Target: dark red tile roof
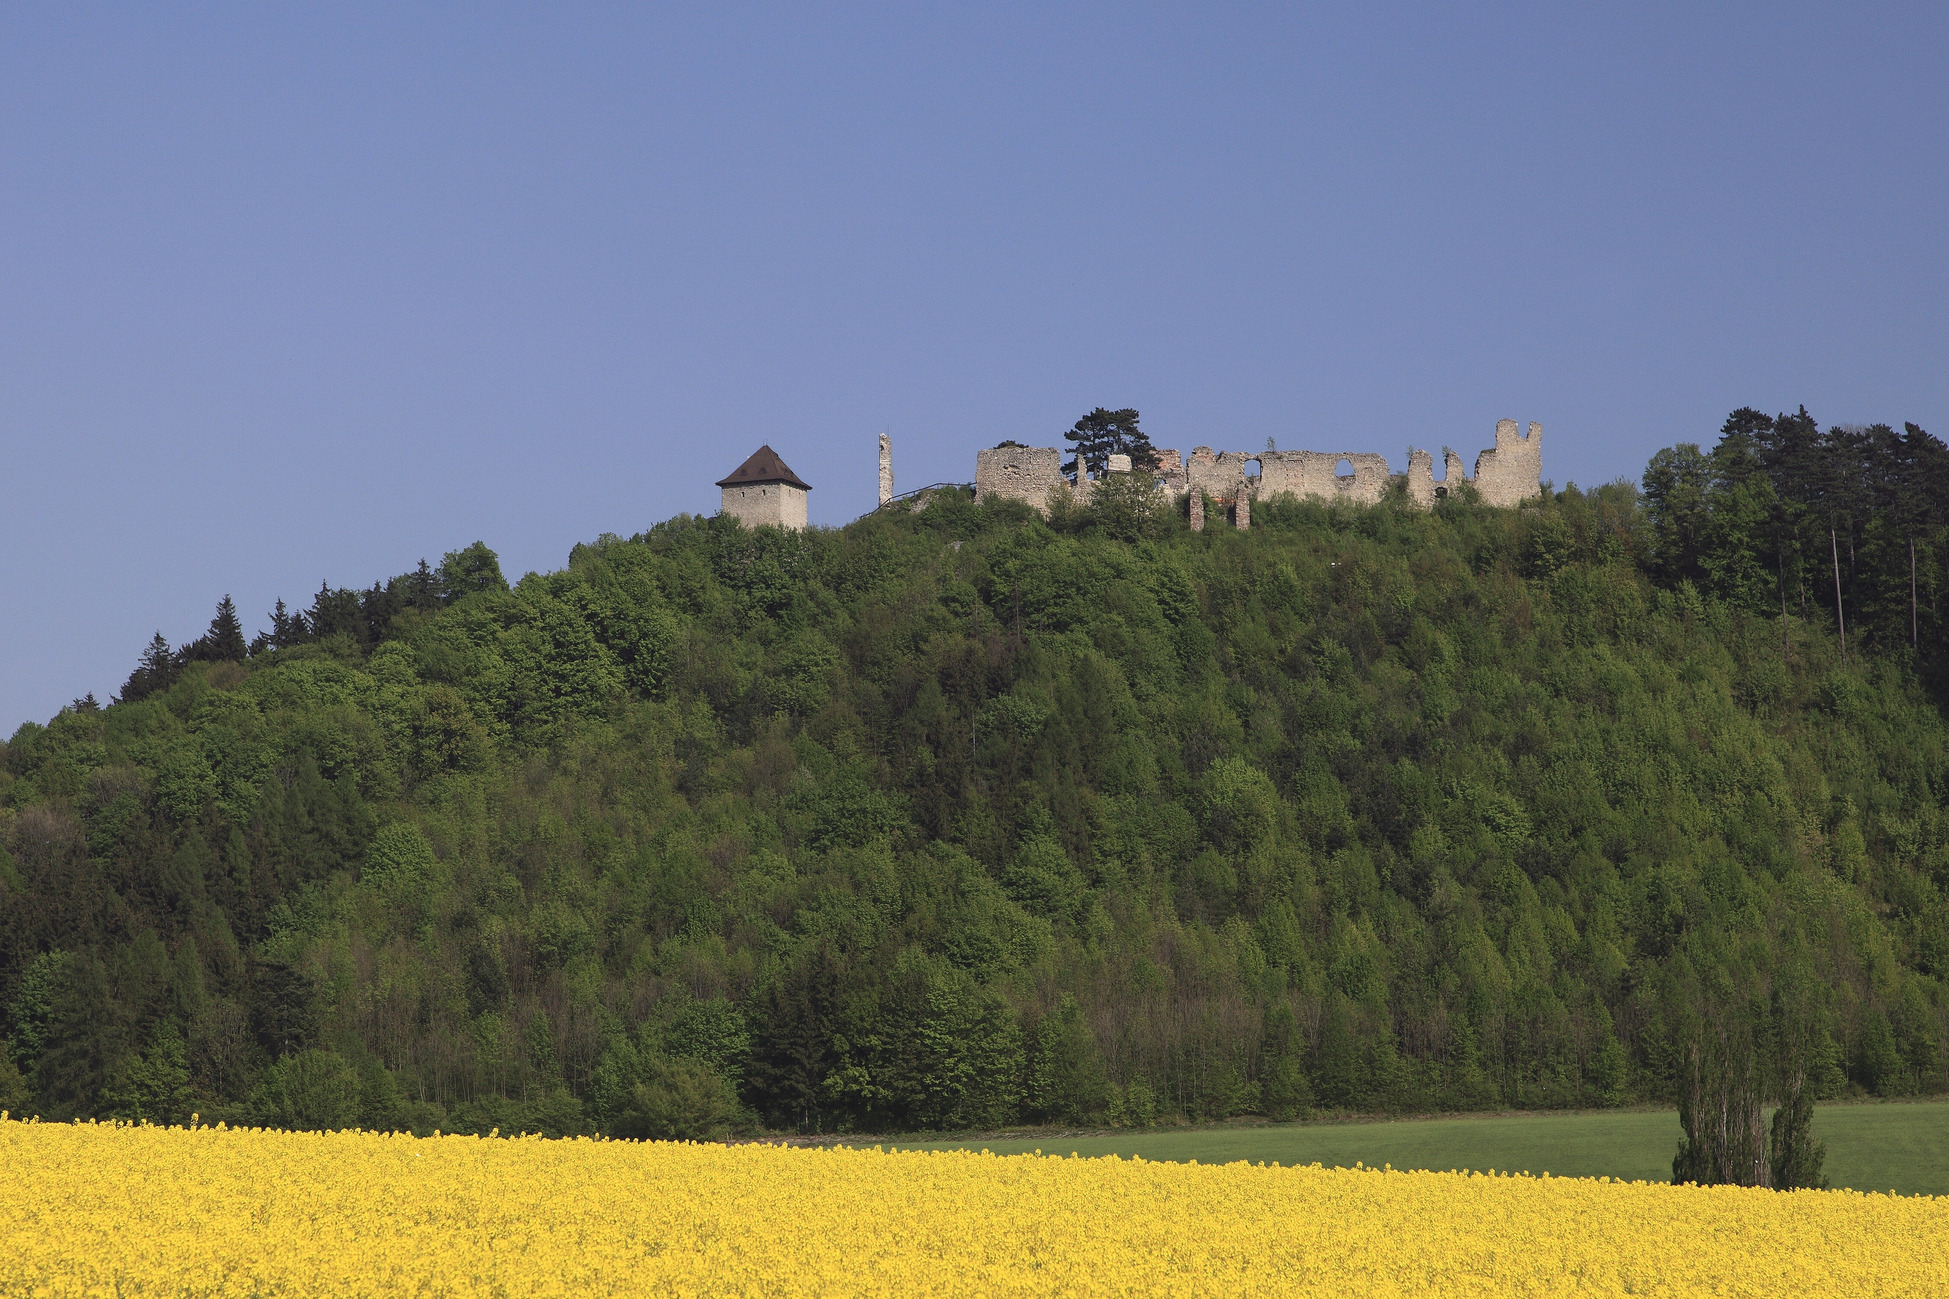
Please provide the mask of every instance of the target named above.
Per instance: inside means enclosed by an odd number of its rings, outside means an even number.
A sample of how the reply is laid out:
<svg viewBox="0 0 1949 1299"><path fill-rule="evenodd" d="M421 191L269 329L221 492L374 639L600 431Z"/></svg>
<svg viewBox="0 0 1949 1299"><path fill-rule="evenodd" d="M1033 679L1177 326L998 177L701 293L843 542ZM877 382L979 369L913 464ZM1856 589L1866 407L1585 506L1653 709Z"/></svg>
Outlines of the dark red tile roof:
<svg viewBox="0 0 1949 1299"><path fill-rule="evenodd" d="M810 491L811 487L795 475L768 444L762 446L729 476L715 484L721 487L739 485L779 482L789 484Z"/></svg>

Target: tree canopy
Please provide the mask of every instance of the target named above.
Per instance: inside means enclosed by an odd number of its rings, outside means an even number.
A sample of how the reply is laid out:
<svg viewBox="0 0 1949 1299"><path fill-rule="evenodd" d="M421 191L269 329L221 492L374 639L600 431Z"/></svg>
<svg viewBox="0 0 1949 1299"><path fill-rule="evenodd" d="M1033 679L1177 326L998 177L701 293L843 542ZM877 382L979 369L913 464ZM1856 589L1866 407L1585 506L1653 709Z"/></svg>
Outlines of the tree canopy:
<svg viewBox="0 0 1949 1299"><path fill-rule="evenodd" d="M365 590L326 587L235 654L221 609L203 653L152 642L119 702L21 726L0 752L0 1090L44 1116L207 1117L289 1125L708 1136L731 1125L874 1131L1358 1111L1783 1100L1771 1136L1743 1118L1694 1168L1765 1155L1774 1180L1820 1175L1797 1105L1846 1092L1898 1095L1941 1089L1949 951L1949 735L1940 712L1942 528L1935 502L1911 496L1939 452L1933 439L1736 413L1714 448L1661 451L1644 483L1555 490L1520 508L1259 502L1250 529L1199 532L1136 491L1052 516L945 490L926 507L798 533L689 516L574 548L564 569L508 584L479 544ZM1831 615L1836 554L1849 653Z"/></svg>

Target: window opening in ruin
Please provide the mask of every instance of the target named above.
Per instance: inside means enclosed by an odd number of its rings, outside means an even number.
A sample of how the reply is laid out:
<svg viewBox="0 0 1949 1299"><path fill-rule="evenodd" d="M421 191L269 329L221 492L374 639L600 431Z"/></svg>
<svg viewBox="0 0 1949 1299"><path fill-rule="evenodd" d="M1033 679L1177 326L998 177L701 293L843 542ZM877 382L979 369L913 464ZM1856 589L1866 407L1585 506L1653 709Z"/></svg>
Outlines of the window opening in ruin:
<svg viewBox="0 0 1949 1299"><path fill-rule="evenodd" d="M1442 456L1438 459L1431 457L1434 462L1432 468L1432 477L1436 483L1445 482L1448 476L1448 450L1444 447Z"/></svg>
<svg viewBox="0 0 1949 1299"><path fill-rule="evenodd" d="M1260 460L1254 459L1246 462L1244 466L1244 476L1249 479L1262 477L1262 468Z"/></svg>
<svg viewBox="0 0 1949 1299"><path fill-rule="evenodd" d="M1349 459L1342 457L1337 463L1335 469L1336 478L1355 478L1355 471Z"/></svg>

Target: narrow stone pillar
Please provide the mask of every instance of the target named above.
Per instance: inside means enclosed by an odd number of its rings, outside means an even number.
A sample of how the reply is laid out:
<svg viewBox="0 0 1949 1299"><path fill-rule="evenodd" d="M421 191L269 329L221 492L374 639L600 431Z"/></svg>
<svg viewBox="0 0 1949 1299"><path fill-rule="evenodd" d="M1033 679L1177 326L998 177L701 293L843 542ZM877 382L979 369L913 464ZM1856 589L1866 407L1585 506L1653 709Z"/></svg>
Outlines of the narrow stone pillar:
<svg viewBox="0 0 1949 1299"><path fill-rule="evenodd" d="M884 432L879 438L879 502L882 507L891 501L893 494L893 473L890 435Z"/></svg>
<svg viewBox="0 0 1949 1299"><path fill-rule="evenodd" d="M1250 491L1242 486L1235 496L1234 512L1236 529L1243 531L1248 529L1250 525Z"/></svg>
<svg viewBox="0 0 1949 1299"><path fill-rule="evenodd" d="M1189 493L1189 524L1191 532L1198 533L1203 531L1205 520L1204 494L1201 488L1193 486Z"/></svg>

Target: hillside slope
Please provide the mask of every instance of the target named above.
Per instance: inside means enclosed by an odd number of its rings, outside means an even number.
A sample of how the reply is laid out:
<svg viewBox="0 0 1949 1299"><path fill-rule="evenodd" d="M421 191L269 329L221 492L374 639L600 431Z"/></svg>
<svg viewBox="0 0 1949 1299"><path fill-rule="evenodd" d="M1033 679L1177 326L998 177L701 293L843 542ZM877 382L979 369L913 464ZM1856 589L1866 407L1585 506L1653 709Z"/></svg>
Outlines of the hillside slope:
<svg viewBox="0 0 1949 1299"><path fill-rule="evenodd" d="M733 1104L773 1127L880 1130L1356 1109L1582 1106L1669 1095L1676 1071L1670 1022L1700 987L1764 993L1787 970L1818 990L1818 1086L1892 1094L1943 1089L1946 728L1900 654L1841 659L1823 621L1779 618L1651 577L1636 494L1617 486L1512 510L1262 504L1249 532L1189 530L1113 493L1054 521L957 497L797 535L689 517L575 549L565 570L505 586L484 547L394 584L381 621L316 608L309 631L155 667L116 704L22 727L0 756L0 999L15 1077L0 1063L0 1090L42 1114L215 1115L271 1123L650 1133L721 1124Z"/></svg>

